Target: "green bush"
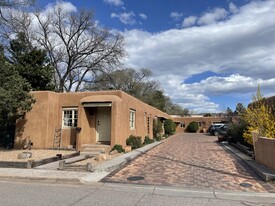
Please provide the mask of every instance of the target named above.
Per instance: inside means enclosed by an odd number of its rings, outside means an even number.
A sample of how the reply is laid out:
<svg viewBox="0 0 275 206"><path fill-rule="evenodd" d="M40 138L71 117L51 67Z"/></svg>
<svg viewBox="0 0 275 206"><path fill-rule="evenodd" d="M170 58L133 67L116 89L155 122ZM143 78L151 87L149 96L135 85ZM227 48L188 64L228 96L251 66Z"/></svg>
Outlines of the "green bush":
<svg viewBox="0 0 275 206"><path fill-rule="evenodd" d="M153 136L154 138L158 136L156 135L159 135L162 131L162 122L158 119L154 119L153 122Z"/></svg>
<svg viewBox="0 0 275 206"><path fill-rule="evenodd" d="M126 139L126 145L131 146L132 149L136 149L141 147L142 145L142 138L139 136L130 135L129 138Z"/></svg>
<svg viewBox="0 0 275 206"><path fill-rule="evenodd" d="M193 133L197 132L197 131L199 128L198 123L194 121L190 122L190 123L187 128L187 131Z"/></svg>
<svg viewBox="0 0 275 206"><path fill-rule="evenodd" d="M247 127L247 123L244 121L242 120L238 123L233 123L229 125L228 136L230 136L230 142L235 142L233 143L239 142L243 144L245 143L245 141L243 135L243 134Z"/></svg>
<svg viewBox="0 0 275 206"><path fill-rule="evenodd" d="M158 134L153 138L157 141L161 141L162 137L160 134Z"/></svg>
<svg viewBox="0 0 275 206"><path fill-rule="evenodd" d="M174 120L169 119L164 122L164 126L165 134L169 135L173 135L176 129L176 126L174 122L172 121Z"/></svg>
<svg viewBox="0 0 275 206"><path fill-rule="evenodd" d="M145 136L143 144L146 145L146 144L150 144L154 142L154 140L149 138L148 136Z"/></svg>
<svg viewBox="0 0 275 206"><path fill-rule="evenodd" d="M110 152L115 151L113 150L117 150L119 154L120 153L124 153L125 151L125 150L122 146L122 145L117 144L115 145L114 146L111 150Z"/></svg>

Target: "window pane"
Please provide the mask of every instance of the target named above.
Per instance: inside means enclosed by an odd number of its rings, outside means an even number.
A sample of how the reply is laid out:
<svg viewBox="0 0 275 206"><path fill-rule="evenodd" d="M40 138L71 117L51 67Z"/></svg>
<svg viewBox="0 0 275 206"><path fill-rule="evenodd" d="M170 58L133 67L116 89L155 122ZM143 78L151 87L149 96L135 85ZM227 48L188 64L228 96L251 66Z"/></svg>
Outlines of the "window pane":
<svg viewBox="0 0 275 206"><path fill-rule="evenodd" d="M70 110L68 109L64 110L63 111L63 126L66 127L76 127L77 125L77 121L78 115L77 110L73 109Z"/></svg>
<svg viewBox="0 0 275 206"><path fill-rule="evenodd" d="M130 127L131 129L135 128L135 111L131 110L130 110Z"/></svg>

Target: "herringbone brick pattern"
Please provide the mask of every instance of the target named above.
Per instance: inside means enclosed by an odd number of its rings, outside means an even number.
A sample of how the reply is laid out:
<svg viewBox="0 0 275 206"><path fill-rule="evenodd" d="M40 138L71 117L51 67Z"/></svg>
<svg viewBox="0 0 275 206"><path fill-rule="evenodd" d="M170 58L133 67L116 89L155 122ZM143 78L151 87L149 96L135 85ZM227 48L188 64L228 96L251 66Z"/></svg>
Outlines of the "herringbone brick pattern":
<svg viewBox="0 0 275 206"><path fill-rule="evenodd" d="M216 142L217 138L215 137L202 134L177 134L176 136L170 137L163 143L132 161L119 171L112 173L102 180L105 182L112 182L141 184L160 185L181 187L203 189L210 189L259 192L267 192L265 185L257 176L246 167L247 166L233 154L223 148L220 144ZM133 176L140 176L144 177L144 180L134 181L127 180L127 178ZM239 183L251 183L253 186L249 188L242 187Z"/></svg>

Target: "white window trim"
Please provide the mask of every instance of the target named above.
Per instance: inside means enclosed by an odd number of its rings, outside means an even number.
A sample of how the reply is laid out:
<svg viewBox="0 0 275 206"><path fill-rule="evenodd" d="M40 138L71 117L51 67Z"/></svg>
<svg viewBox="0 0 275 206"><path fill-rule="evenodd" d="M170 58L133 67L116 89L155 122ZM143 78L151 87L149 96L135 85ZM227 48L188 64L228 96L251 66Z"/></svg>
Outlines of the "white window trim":
<svg viewBox="0 0 275 206"><path fill-rule="evenodd" d="M130 109L130 114L129 123L130 129L133 129L131 130L135 129L136 115L136 111L132 109Z"/></svg>
<svg viewBox="0 0 275 206"><path fill-rule="evenodd" d="M72 125L74 125L74 119L75 121L74 115L75 117L75 111L77 111L77 121L78 119L78 108L76 107L73 107L69 108L62 108L62 128L68 129L73 128L77 128L74 126L68 126L64 125L64 111L73 111L72 114Z"/></svg>

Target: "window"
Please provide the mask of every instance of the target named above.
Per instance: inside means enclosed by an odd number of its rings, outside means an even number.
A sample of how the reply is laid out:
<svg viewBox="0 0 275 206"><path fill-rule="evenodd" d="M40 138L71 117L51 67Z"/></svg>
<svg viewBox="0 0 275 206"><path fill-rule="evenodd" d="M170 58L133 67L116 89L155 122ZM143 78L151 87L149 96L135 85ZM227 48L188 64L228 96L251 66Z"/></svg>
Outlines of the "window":
<svg viewBox="0 0 275 206"><path fill-rule="evenodd" d="M132 110L131 108L130 113L130 129L135 129L135 110Z"/></svg>
<svg viewBox="0 0 275 206"><path fill-rule="evenodd" d="M63 108L63 122L62 124L63 128L73 128L77 127L77 123L78 113L77 109L67 108Z"/></svg>
<svg viewBox="0 0 275 206"><path fill-rule="evenodd" d="M145 111L144 118L144 123L146 129L147 123L147 113Z"/></svg>
<svg viewBox="0 0 275 206"><path fill-rule="evenodd" d="M184 128L185 127L185 123L184 122L180 122L180 127Z"/></svg>
<svg viewBox="0 0 275 206"><path fill-rule="evenodd" d="M147 117L147 133L149 136L150 132L150 117L151 116Z"/></svg>

